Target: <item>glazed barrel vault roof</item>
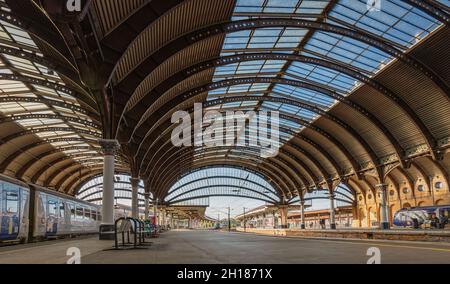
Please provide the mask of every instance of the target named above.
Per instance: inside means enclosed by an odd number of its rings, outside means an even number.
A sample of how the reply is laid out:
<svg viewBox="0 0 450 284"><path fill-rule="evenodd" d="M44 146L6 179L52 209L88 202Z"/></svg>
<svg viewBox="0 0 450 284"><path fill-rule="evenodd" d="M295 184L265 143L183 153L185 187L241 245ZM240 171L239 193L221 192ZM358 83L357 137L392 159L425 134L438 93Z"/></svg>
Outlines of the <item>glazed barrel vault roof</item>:
<svg viewBox="0 0 450 284"><path fill-rule="evenodd" d="M98 139L117 139L121 145L116 160L116 172L140 177L144 181L145 189L161 200L173 193L168 191L182 178L198 170L220 166L240 168L263 177L274 191L267 196L281 202L314 189L333 189L340 183L355 184L363 182L371 188L386 179L411 181L413 174L437 168L447 179L449 170L448 154L450 131L450 69L449 30L450 12L448 0L383 0L379 11L364 0L117 0L82 1L82 11L68 12L63 0L0 0L0 173L75 195L80 188L102 172L103 159ZM280 147L277 157L261 158L253 147L174 147L169 138L175 126L171 122L171 115L177 110L193 111L194 102L203 104L204 110L280 111ZM233 127L233 131L244 137L250 135L247 127Z"/></svg>

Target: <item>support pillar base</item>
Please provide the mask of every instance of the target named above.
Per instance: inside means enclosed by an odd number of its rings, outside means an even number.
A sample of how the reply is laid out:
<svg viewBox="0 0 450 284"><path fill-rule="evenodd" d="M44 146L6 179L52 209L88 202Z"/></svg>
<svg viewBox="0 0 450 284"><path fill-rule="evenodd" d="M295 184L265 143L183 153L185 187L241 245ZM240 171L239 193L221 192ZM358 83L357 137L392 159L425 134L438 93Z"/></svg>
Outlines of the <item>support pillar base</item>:
<svg viewBox="0 0 450 284"><path fill-rule="evenodd" d="M334 230L336 229L336 224L331 224L330 227L333 231Z"/></svg>
<svg viewBox="0 0 450 284"><path fill-rule="evenodd" d="M115 235L114 224L101 224L99 228L99 240L113 240L115 239Z"/></svg>
<svg viewBox="0 0 450 284"><path fill-rule="evenodd" d="M302 230L306 229L306 228L305 224L301 224L301 228Z"/></svg>
<svg viewBox="0 0 450 284"><path fill-rule="evenodd" d="M384 222L380 224L380 229L385 230L389 230L390 228L390 223L386 222Z"/></svg>

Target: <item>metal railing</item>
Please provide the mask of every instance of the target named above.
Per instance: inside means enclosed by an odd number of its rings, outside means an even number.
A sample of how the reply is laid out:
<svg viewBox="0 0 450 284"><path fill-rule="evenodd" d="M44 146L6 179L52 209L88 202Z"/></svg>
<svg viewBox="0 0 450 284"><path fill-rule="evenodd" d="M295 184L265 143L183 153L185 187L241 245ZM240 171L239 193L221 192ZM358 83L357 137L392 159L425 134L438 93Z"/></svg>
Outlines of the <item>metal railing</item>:
<svg viewBox="0 0 450 284"><path fill-rule="evenodd" d="M151 244L145 240L145 234L146 234L144 222L135 218L123 217L117 219L114 224L115 242L114 248L117 250L122 249L131 248L135 249L142 248ZM133 242L131 242L130 236L133 235ZM119 240L119 236L121 236L121 240Z"/></svg>

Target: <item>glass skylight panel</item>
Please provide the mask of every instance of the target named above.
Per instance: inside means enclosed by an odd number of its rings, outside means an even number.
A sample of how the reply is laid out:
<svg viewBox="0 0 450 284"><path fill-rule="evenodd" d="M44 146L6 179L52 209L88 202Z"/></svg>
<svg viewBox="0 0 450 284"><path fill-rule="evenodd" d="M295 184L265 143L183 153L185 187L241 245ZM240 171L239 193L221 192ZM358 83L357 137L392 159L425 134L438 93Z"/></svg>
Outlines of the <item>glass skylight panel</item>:
<svg viewBox="0 0 450 284"><path fill-rule="evenodd" d="M269 17L300 18L314 20L321 19L325 22L347 28L355 28L379 36L398 48L409 48L438 27L440 23L421 11L401 1L393 0L382 1L382 12L370 12L367 8L367 0L339 0L334 3L328 0L237 0L233 20L253 19ZM323 59L352 68L372 77L395 58L385 52L349 37L323 31L294 28L270 27L236 32L227 34L223 45L222 56L246 53L294 53ZM236 63L216 68L214 82L246 76L251 77L274 77L310 83L334 91L343 96L350 94L361 82L343 73L324 67L305 63L268 60L254 60L256 61ZM243 84L209 92L208 100L224 97L258 95L290 98L326 110L336 103L334 99L317 91L280 84ZM309 121L316 119L318 115L310 110L295 106L267 101L259 103L234 102L225 104L219 107L226 109L259 106L269 109L276 109ZM301 129L296 123L282 121L286 126ZM326 8L331 8L327 15L322 14Z"/></svg>
<svg viewBox="0 0 450 284"><path fill-rule="evenodd" d="M277 84L273 90L275 94L279 93L284 95L284 97L290 97L294 99L300 100L304 102L309 102L313 104L313 105L317 105L323 108L329 107L334 103L334 99L321 93L306 89L285 85Z"/></svg>
<svg viewBox="0 0 450 284"><path fill-rule="evenodd" d="M297 13L321 14L326 6L328 5L330 1L328 0L303 0L305 1L301 1L296 12Z"/></svg>
<svg viewBox="0 0 450 284"><path fill-rule="evenodd" d="M292 74L299 77L317 82L331 87L336 88L344 92L348 92L352 90L354 86L355 79L341 73L324 67L311 65L299 62L293 62L287 70L287 74Z"/></svg>
<svg viewBox="0 0 450 284"><path fill-rule="evenodd" d="M256 101L245 101L247 102L242 102L241 104L241 108L243 106L255 106L259 103Z"/></svg>
<svg viewBox="0 0 450 284"><path fill-rule="evenodd" d="M223 49L228 54L234 50L234 53L264 52L288 52L298 47L303 40L308 31L307 29L286 28L266 28L251 30L241 31L229 34L226 37ZM239 20L247 18L254 18L285 14L289 17L294 17L298 14L311 14L313 19L315 15L321 14L330 1L283 0L259 0L250 1L238 0L236 4L235 13L241 16L232 20ZM214 81L219 81L225 78L232 78L232 75L241 75L271 77L277 76L287 63L286 61L267 60L269 61L258 60L260 61L244 62L217 67ZM266 93L271 84L243 84L209 92L209 99L230 95L245 95L260 91ZM225 104L221 107L228 109L234 107L238 108L259 105L256 103L250 103L235 102ZM299 112L301 109L291 106L282 106L293 113ZM273 104L269 102L264 102L263 105L271 105L276 109L280 108L282 104Z"/></svg>
<svg viewBox="0 0 450 284"><path fill-rule="evenodd" d="M450 7L450 0L435 0L438 2L443 5L447 7Z"/></svg>
<svg viewBox="0 0 450 284"><path fill-rule="evenodd" d="M274 14L285 14L295 16L295 14L307 14L316 15L320 14L329 2L329 0L271 0L267 1L261 0L238 0L235 9L235 13L239 15L247 15L247 17L251 17L253 13L262 16L267 15L268 17Z"/></svg>
<svg viewBox="0 0 450 284"><path fill-rule="evenodd" d="M13 92L23 91L25 92L30 90L22 83L17 81L3 80L4 79L0 80L0 88L3 94L4 93L8 93Z"/></svg>
<svg viewBox="0 0 450 284"><path fill-rule="evenodd" d="M1 103L0 106L1 112L5 115L14 115L27 114L44 109L46 109L45 105L44 105L37 103L20 103L12 102L10 103Z"/></svg>
<svg viewBox="0 0 450 284"><path fill-rule="evenodd" d="M34 119L26 118L22 120L15 120L15 122L27 129L43 128L43 131L35 134L44 140L49 141L53 139L64 138L70 138L79 139L83 137L75 133L76 129L86 129L86 125L75 122L67 122L63 119L48 119L44 118ZM0 85L0 96L5 96L9 97L13 96L43 98L54 100L80 106L76 99L70 95L63 92L54 90L43 86L7 80L1 80ZM0 73L22 75L47 81L51 83L59 83L62 87L61 80L58 75L42 65L32 62L26 58L18 57L6 54L2 54L1 60L3 67ZM48 105L43 103L16 102L0 103L1 112L6 116L31 115L45 114L52 115L58 114L76 119L80 119L92 122L92 120L85 115L69 109ZM2 40L2 45L20 49L38 56L42 56L35 44L27 33L20 29L6 22L0 21L0 36ZM79 146L89 148L90 144L75 141L71 142L68 141L51 143L54 147L59 148L68 155L74 153L86 154L85 158L97 152L87 152L84 150L66 151L66 147ZM45 131L48 127L61 127L69 129L72 128L72 131ZM84 158L76 158L82 163Z"/></svg>
<svg viewBox="0 0 450 284"><path fill-rule="evenodd" d="M413 7L402 1L394 0L383 0L381 4L381 11L373 12L367 10L367 1L363 0L340 0L330 13L330 16L382 37L395 42L408 48L415 44L439 26L439 22L417 8Z"/></svg>
<svg viewBox="0 0 450 284"><path fill-rule="evenodd" d="M386 53L356 40L346 37L330 33L317 31L312 37L305 46L304 48L331 58L363 69L372 73L376 73L380 68L381 65L390 61L393 57Z"/></svg>
<svg viewBox="0 0 450 284"><path fill-rule="evenodd" d="M3 55L6 59L12 66L13 67L18 69L22 69L26 71L37 73L39 73L35 66L33 65L31 61L13 56L5 54Z"/></svg>

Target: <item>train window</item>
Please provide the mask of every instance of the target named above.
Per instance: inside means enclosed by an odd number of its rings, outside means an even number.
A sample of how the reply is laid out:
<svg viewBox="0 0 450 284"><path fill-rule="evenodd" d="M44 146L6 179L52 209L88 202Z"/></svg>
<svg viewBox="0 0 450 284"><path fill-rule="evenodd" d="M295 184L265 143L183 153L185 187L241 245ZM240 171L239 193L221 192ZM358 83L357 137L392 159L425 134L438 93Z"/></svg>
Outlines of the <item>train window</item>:
<svg viewBox="0 0 450 284"><path fill-rule="evenodd" d="M102 221L102 216L100 212L98 212L98 214L97 218L98 216L97 221Z"/></svg>
<svg viewBox="0 0 450 284"><path fill-rule="evenodd" d="M76 214L78 219L83 219L84 217L83 208L79 207L77 207L76 210Z"/></svg>
<svg viewBox="0 0 450 284"><path fill-rule="evenodd" d="M7 213L13 214L17 214L19 209L19 198L18 193L12 192L6 192L6 208Z"/></svg>
<svg viewBox="0 0 450 284"><path fill-rule="evenodd" d="M57 210L58 202L53 200L48 200L48 211L49 215L53 215L54 216L57 214Z"/></svg>
<svg viewBox="0 0 450 284"><path fill-rule="evenodd" d="M444 217L449 218L450 218L450 208L448 209L444 209L443 214Z"/></svg>
<svg viewBox="0 0 450 284"><path fill-rule="evenodd" d="M65 218L65 203L61 202L60 205L60 209L59 213L60 211L60 216L61 218Z"/></svg>
<svg viewBox="0 0 450 284"><path fill-rule="evenodd" d="M92 215L91 216L94 221L97 220L97 212L94 210L92 210Z"/></svg>
<svg viewBox="0 0 450 284"><path fill-rule="evenodd" d="M84 213L85 211L85 217L86 219L90 219L91 218L91 214L90 210L85 208L84 211L85 209Z"/></svg>
<svg viewBox="0 0 450 284"><path fill-rule="evenodd" d="M76 214L75 209L73 204L69 204L70 211L71 215L71 219L73 220L76 219Z"/></svg>

